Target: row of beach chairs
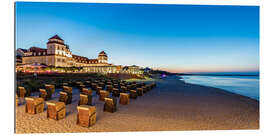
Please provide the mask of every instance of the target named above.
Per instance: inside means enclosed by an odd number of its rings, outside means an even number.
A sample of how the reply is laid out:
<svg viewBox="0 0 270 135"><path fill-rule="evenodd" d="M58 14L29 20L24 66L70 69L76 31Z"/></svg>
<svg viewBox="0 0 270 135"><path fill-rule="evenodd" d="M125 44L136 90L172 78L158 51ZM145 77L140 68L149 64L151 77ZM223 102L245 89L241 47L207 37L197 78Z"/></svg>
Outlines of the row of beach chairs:
<svg viewBox="0 0 270 135"><path fill-rule="evenodd" d="M77 124L83 126L88 127L96 123L96 108L97 107L93 106L92 99L94 93L99 96L99 101L105 101L103 111L105 112L109 112L113 113L117 111L117 98L119 98L119 104L126 105L130 103L130 98L135 99L139 96L141 96L146 93L150 90L156 87L156 83L152 83L148 84L144 83L130 82L114 80L93 80L95 81L76 82L76 87L78 87L80 91L80 97L77 108L78 112L77 117ZM44 111L44 101L47 101L46 104L47 104L47 118L51 118L57 120L65 118L66 112L66 105L72 103L72 87L67 83L63 83L63 89L59 93L59 101L48 101L52 98L52 94L56 91L54 85L45 84L45 89L40 89L39 97L27 97L20 93L25 93L27 91L23 87L19 87L19 97L25 97L26 104L25 109L25 113L35 114L40 113ZM18 95L16 95L16 103L18 106Z"/></svg>

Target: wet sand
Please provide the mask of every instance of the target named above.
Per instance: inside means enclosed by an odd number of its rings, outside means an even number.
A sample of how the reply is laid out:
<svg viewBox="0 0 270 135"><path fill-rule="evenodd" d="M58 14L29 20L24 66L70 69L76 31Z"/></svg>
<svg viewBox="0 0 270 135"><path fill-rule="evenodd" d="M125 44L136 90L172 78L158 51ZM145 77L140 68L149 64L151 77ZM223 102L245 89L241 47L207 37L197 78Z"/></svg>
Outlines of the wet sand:
<svg viewBox="0 0 270 135"><path fill-rule="evenodd" d="M129 105L123 105L117 104L117 112L113 113L103 112L103 108L104 102L98 100L98 96L94 94L93 101L94 104L97 108L97 120L94 126L87 128L76 125L77 110L77 106L79 98L79 90L74 87L73 94L73 99L72 104L67 105L67 113L66 118L58 121L46 118L46 110L42 113L33 115L25 113L25 104L16 107L16 133L53 133L76 132L114 132L137 131L169 131L192 130L206 130L259 129L259 102L250 98L227 92L220 89L184 83L173 76L161 80L157 80L157 87L135 100L131 99ZM59 91L58 89L51 100L58 100L59 95ZM38 95L38 93L34 93L34 95Z"/></svg>

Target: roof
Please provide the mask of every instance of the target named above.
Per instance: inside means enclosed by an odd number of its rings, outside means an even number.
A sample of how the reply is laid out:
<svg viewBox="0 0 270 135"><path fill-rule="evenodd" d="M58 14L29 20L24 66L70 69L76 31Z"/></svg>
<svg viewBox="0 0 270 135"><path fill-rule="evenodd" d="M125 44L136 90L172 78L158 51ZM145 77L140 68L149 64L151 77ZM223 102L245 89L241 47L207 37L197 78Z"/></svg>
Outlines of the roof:
<svg viewBox="0 0 270 135"><path fill-rule="evenodd" d="M103 51L102 50L99 54L99 56L107 56L107 54Z"/></svg>
<svg viewBox="0 0 270 135"><path fill-rule="evenodd" d="M57 35L55 35L52 37L48 39L56 39L64 41L62 40L64 39L62 39Z"/></svg>
<svg viewBox="0 0 270 135"><path fill-rule="evenodd" d="M93 62L98 61L98 59L89 59L89 61Z"/></svg>
<svg viewBox="0 0 270 135"><path fill-rule="evenodd" d="M52 43L57 43L58 44L65 45L65 44L60 42L54 41L48 41L47 44Z"/></svg>
<svg viewBox="0 0 270 135"><path fill-rule="evenodd" d="M77 62L88 63L94 63L98 62L98 59L89 59L86 57L81 56L77 55L74 55L73 53L72 58L74 58ZM81 62L84 61L86 62Z"/></svg>
<svg viewBox="0 0 270 135"><path fill-rule="evenodd" d="M18 48L20 50L24 52L24 53L28 51L26 49Z"/></svg>
<svg viewBox="0 0 270 135"><path fill-rule="evenodd" d="M33 47L29 48L30 52L47 52L47 49L36 47Z"/></svg>
<svg viewBox="0 0 270 135"><path fill-rule="evenodd" d="M77 55L74 55L73 53L72 57L76 59L84 59L84 60L89 58L81 56Z"/></svg>

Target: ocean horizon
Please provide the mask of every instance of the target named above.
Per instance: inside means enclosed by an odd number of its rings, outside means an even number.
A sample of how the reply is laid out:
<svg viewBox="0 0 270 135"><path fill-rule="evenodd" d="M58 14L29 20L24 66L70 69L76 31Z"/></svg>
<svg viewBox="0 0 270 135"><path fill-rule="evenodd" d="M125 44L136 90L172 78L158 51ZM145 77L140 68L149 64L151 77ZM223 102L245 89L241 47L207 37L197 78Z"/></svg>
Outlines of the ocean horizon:
<svg viewBox="0 0 270 135"><path fill-rule="evenodd" d="M205 75L207 76L210 75L208 76L213 75L222 75L227 76L225 75L230 76L238 76L236 75L243 76L259 76L260 72L259 74L259 71L251 71L247 72L193 72L179 73L177 74L181 74L185 75L183 74L194 75Z"/></svg>
<svg viewBox="0 0 270 135"><path fill-rule="evenodd" d="M196 84L213 87L220 88L227 91L245 96L246 96L259 101L259 76L255 75L245 76L232 76L220 75L216 76L210 75L202 75L204 76L198 75L185 75L180 77L183 77L178 79L185 81L187 83Z"/></svg>

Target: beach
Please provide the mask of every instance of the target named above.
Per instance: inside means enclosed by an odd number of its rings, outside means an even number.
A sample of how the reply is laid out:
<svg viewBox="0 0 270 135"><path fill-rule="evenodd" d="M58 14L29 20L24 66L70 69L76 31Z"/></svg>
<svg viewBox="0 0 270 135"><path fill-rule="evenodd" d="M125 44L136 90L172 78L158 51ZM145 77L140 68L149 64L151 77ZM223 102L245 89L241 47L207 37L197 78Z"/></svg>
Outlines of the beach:
<svg viewBox="0 0 270 135"><path fill-rule="evenodd" d="M130 99L130 104L126 105L117 104L117 111L114 113L103 112L103 108L104 102L98 100L98 95L93 95L93 103L96 107L97 115L97 119L96 124L88 128L80 126L76 124L77 118L77 107L79 99L79 89L73 87L73 95L72 104L66 105L67 109L67 114L64 119L56 121L46 117L46 108L44 112L34 115L25 113L25 104L15 107L16 111L16 133L48 133L81 132L116 132L139 131L170 131L193 130L224 130L247 129L259 129L259 102L253 99L221 90L217 88L203 86L185 83L177 78L176 76L168 76L167 78L155 80L158 86L156 87L144 95L135 99ZM57 89L52 100L56 100L58 101L60 89ZM38 95L38 93L33 93L32 95Z"/></svg>

